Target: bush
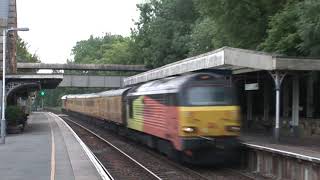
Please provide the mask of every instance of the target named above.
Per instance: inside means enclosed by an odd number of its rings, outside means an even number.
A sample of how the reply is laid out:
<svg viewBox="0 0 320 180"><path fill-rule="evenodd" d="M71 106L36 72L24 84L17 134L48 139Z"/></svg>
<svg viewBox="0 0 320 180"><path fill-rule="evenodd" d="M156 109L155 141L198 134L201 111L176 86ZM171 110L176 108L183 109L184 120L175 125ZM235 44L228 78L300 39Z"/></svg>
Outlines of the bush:
<svg viewBox="0 0 320 180"><path fill-rule="evenodd" d="M8 125L13 125L13 126L21 124L23 124L25 120L25 115L23 111L17 106L7 106L6 110L5 115Z"/></svg>

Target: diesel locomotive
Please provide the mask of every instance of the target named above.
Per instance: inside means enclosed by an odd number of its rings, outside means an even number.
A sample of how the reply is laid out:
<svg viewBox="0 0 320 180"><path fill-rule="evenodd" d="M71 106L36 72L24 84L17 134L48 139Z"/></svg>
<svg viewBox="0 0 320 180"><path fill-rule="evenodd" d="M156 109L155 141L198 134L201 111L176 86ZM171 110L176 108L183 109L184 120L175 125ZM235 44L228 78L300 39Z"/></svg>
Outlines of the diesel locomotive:
<svg viewBox="0 0 320 180"><path fill-rule="evenodd" d="M133 87L90 94L72 95L66 95L62 97L62 107L63 111L83 116L87 116L98 121L103 121L106 126L112 127L123 134L150 147L158 150L171 158L194 164L200 164L226 161L227 159L234 160L236 156L239 145L238 137L240 133L240 108L237 102L235 90L230 80L226 76L212 73L193 73L184 75L155 80L142 84Z"/></svg>

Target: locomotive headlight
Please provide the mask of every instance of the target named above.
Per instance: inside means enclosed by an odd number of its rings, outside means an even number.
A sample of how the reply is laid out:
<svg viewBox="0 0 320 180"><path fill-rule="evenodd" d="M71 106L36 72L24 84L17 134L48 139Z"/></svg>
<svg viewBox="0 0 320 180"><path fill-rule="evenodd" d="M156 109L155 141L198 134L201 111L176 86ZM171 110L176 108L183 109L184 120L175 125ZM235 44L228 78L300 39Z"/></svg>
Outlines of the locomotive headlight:
<svg viewBox="0 0 320 180"><path fill-rule="evenodd" d="M226 126L226 130L232 132L240 132L240 126Z"/></svg>
<svg viewBox="0 0 320 180"><path fill-rule="evenodd" d="M196 131L196 128L194 127L183 127L182 130L187 133L192 133Z"/></svg>

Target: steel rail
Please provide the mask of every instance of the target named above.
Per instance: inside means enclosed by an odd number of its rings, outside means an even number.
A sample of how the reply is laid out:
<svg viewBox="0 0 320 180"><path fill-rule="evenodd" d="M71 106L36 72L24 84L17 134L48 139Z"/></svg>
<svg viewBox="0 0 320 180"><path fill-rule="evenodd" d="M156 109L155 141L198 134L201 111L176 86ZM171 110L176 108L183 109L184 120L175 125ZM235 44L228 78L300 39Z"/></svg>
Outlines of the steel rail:
<svg viewBox="0 0 320 180"><path fill-rule="evenodd" d="M106 143L128 158L143 169L147 171L150 174L157 179L161 180L162 179L146 167L127 154L117 147L108 141L103 138L99 135L87 128L80 124L76 122L75 122L69 118L65 117L63 118L72 123L75 124L88 132L92 134L102 141Z"/></svg>
<svg viewBox="0 0 320 180"><path fill-rule="evenodd" d="M64 124L71 132L76 139L80 144L83 149L93 164L96 168L98 172L101 176L103 180L114 180L114 178L112 176L104 166L94 154L84 143L80 138L66 122L60 117L57 114L50 112L48 114L56 118Z"/></svg>
<svg viewBox="0 0 320 180"><path fill-rule="evenodd" d="M177 164L171 161L168 161L166 162L178 169L182 170L187 173L191 175L192 176L198 176L199 178L207 180L211 179L213 178L205 176L198 172L190 168L186 167L180 166ZM75 122L69 118L68 117L64 117L64 119L66 119L79 126L91 133L93 134L100 139L104 141L108 141L103 138L99 135L92 131L80 124L76 122ZM225 168L226 171L230 171L231 173L235 173L245 177L249 179L255 179L255 178L239 171L233 169L227 168ZM146 152L161 159L161 160L165 160L166 158L158 154L148 150L146 150ZM122 152L119 148L116 147L116 148ZM127 157L130 155L126 155ZM113 146L115 145L110 145ZM125 154L124 151L123 153ZM109 142L110 143L108 143L113 144Z"/></svg>

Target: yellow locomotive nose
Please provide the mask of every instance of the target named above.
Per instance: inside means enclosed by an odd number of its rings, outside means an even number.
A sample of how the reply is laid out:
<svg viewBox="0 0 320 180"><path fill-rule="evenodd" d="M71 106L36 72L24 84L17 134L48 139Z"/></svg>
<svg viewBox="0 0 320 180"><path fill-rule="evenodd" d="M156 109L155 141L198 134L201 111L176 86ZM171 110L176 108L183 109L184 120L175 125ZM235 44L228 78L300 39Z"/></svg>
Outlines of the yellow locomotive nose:
<svg viewBox="0 0 320 180"><path fill-rule="evenodd" d="M180 128L179 135L182 136L238 136L240 132L240 110L238 106L202 106L200 107L180 107Z"/></svg>

